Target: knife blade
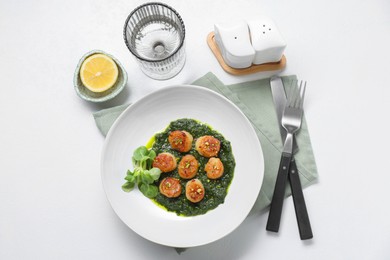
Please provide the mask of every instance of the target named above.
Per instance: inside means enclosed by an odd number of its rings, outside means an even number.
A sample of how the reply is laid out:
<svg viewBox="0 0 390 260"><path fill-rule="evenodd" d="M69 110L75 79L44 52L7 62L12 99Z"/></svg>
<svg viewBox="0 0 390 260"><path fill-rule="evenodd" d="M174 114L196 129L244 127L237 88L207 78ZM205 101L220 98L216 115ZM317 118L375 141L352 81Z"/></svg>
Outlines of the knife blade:
<svg viewBox="0 0 390 260"><path fill-rule="evenodd" d="M313 236L309 219L305 202L301 185L297 168L294 157L293 157L290 164L288 176L290 183L296 216L298 224L300 236L301 240L311 239ZM281 123L282 118L284 109L287 101L284 88L282 79L276 76L271 78L270 82L273 99L279 124L280 133L282 138L282 141L285 140L287 132L283 127ZM298 146L294 138L293 145L293 153L297 152Z"/></svg>
<svg viewBox="0 0 390 260"><path fill-rule="evenodd" d="M282 142L283 143L286 138L287 133L283 126L282 125L282 119L283 113L287 100L284 88L283 82L281 78L277 76L275 76L271 78L270 82L272 95L275 108L277 116L279 128L281 136ZM293 140L293 153L297 152L299 148L294 135Z"/></svg>

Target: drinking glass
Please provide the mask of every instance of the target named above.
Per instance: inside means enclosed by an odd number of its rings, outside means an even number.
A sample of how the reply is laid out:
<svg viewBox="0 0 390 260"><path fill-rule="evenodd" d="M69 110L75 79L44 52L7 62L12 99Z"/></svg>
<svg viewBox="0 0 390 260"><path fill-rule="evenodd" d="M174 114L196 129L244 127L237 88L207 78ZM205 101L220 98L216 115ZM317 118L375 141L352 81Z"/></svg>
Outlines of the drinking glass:
<svg viewBox="0 0 390 260"><path fill-rule="evenodd" d="M130 51L138 61L141 69L146 75L154 79L163 80L171 78L180 72L185 63L185 52L184 48L185 32L185 27L182 19L176 10L165 4L156 2L150 2L142 5L133 10L127 18L124 27L124 38L126 45Z"/></svg>

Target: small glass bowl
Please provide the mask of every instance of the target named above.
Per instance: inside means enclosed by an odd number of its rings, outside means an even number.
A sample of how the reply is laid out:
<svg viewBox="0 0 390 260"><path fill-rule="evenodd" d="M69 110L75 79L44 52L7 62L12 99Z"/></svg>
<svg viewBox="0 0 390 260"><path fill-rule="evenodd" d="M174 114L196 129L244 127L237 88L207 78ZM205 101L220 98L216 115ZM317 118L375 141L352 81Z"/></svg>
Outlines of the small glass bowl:
<svg viewBox="0 0 390 260"><path fill-rule="evenodd" d="M113 98L119 94L124 88L127 82L128 78L127 73L121 64L116 58L111 55L100 50L94 50L85 54L80 60L76 68L74 75L74 86L75 90L79 97L87 101L94 102L102 102L107 101ZM80 69L84 60L94 54L102 54L106 55L112 59L113 59L116 64L118 68L118 78L114 86L103 92L93 92L84 86L81 80L80 75Z"/></svg>

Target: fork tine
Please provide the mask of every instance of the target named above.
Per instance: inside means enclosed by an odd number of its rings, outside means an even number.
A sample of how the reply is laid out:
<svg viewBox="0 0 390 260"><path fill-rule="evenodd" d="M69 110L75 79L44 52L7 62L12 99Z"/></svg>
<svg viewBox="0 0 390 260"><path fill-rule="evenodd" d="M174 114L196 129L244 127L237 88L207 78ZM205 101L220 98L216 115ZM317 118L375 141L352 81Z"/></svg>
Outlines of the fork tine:
<svg viewBox="0 0 390 260"><path fill-rule="evenodd" d="M291 106L291 107L298 108L302 109L303 108L304 96L305 96L306 84L308 82L304 81L300 81L299 86L295 87L295 91L293 99Z"/></svg>
<svg viewBox="0 0 390 260"><path fill-rule="evenodd" d="M301 82L299 86L297 86L298 84L298 79L294 85L293 83L292 89L291 102L290 107L295 107L295 108L299 107L299 98L301 86Z"/></svg>
<svg viewBox="0 0 390 260"><path fill-rule="evenodd" d="M294 107L295 99L296 101L297 88L295 87L298 81L297 80L293 80L291 85L290 87L289 94L287 98L288 99L288 103L287 106L290 107Z"/></svg>
<svg viewBox="0 0 390 260"><path fill-rule="evenodd" d="M307 82L305 81L303 86L302 89L300 97L300 103L299 108L302 109L303 107L304 100L306 88L306 84Z"/></svg>
<svg viewBox="0 0 390 260"><path fill-rule="evenodd" d="M296 94L294 98L294 106L292 107L296 108L299 108L300 104L300 95L302 87L302 81L300 81L299 86L294 89L296 89L295 94Z"/></svg>

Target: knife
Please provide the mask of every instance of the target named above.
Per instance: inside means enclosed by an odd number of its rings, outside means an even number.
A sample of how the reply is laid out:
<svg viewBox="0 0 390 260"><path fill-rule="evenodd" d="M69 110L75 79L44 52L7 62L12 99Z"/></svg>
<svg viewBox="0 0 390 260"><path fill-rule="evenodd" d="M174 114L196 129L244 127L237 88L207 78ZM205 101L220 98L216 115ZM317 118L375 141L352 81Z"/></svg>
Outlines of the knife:
<svg viewBox="0 0 390 260"><path fill-rule="evenodd" d="M289 169L288 180L289 178L290 183L296 216L301 240L311 239L313 236L309 219L305 202L301 185L298 172L294 158L292 158ZM282 79L276 76L271 78L270 82L273 99L279 125L280 133L283 141L286 137L286 131L283 127L281 123L282 118L284 109L287 101L284 88ZM278 232L280 220L280 215L276 223L267 223L267 230L272 231ZM298 146L295 140L293 142L293 149L294 153L298 151ZM281 215L281 209L280 212Z"/></svg>

